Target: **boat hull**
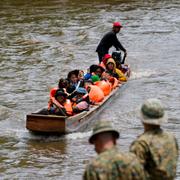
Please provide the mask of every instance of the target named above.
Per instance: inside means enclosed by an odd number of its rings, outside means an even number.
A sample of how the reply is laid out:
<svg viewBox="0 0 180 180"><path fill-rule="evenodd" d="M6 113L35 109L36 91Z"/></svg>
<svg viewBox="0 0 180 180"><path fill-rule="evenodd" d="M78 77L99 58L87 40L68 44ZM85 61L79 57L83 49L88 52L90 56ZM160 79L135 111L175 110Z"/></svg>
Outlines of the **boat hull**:
<svg viewBox="0 0 180 180"><path fill-rule="evenodd" d="M46 115L34 114L30 114L26 116L26 128L31 131L37 132L52 133L65 133L65 127L66 121L65 123L66 117L60 116Z"/></svg>

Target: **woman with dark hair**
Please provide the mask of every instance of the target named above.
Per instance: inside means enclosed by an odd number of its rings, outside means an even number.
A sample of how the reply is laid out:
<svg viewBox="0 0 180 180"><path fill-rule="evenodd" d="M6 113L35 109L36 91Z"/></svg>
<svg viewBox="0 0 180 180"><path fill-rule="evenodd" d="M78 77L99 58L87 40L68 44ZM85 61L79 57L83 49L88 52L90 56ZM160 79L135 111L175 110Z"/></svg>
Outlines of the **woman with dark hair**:
<svg viewBox="0 0 180 180"><path fill-rule="evenodd" d="M90 78L94 75L98 75L100 79L102 74L102 73L106 70L102 67L98 65L94 64L90 66L89 71L84 77L85 81L86 80L92 79Z"/></svg>
<svg viewBox="0 0 180 180"><path fill-rule="evenodd" d="M70 94L74 92L75 90L76 92L76 89L80 87L84 87L84 72L81 70L76 70L78 69L71 71L68 73L67 79L69 83L68 82L67 92Z"/></svg>
<svg viewBox="0 0 180 180"><path fill-rule="evenodd" d="M67 92L70 93L71 93L75 90L78 83L78 78L79 70L72 70L74 71L70 71L67 76L68 83Z"/></svg>
<svg viewBox="0 0 180 180"><path fill-rule="evenodd" d="M87 71L89 71L85 74L84 78L85 80L89 80L94 72L95 72L97 65L96 64L92 64L88 69Z"/></svg>

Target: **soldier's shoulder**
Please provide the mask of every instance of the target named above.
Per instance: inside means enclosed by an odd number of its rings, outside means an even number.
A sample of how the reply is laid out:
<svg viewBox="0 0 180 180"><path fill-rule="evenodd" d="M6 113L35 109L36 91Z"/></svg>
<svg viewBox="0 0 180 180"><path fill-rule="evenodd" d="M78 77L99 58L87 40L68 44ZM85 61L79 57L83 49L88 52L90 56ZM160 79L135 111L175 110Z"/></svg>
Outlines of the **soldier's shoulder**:
<svg viewBox="0 0 180 180"><path fill-rule="evenodd" d="M110 164L114 163L115 161L117 162L121 162L121 164L125 164L128 160L129 162L129 158L127 153L123 153L117 150L110 150L112 151L107 151L100 154L98 156L91 160L90 164L94 167L107 166Z"/></svg>
<svg viewBox="0 0 180 180"><path fill-rule="evenodd" d="M173 134L173 133L165 131L161 130L163 131L159 131L158 133L154 131L149 131L144 133L137 137L137 139L133 141L134 142L130 145L136 146L140 144L144 146L142 147L146 147L152 142L156 142L157 140L157 138L163 142L163 141L170 142L170 143L175 142L177 143L177 141L174 135Z"/></svg>
<svg viewBox="0 0 180 180"><path fill-rule="evenodd" d="M178 141L177 140L175 136L172 132L166 132L168 131L165 132L166 136L164 139L166 140L169 139L169 143L175 142L174 143L176 144L176 148L179 149ZM168 137L168 138L167 139L167 137Z"/></svg>
<svg viewBox="0 0 180 180"><path fill-rule="evenodd" d="M172 132L166 131L164 131L164 135L165 134L170 137L175 138L175 136Z"/></svg>
<svg viewBox="0 0 180 180"><path fill-rule="evenodd" d="M134 141L135 142L142 141L146 141L153 135L149 133L143 133L138 136L137 137Z"/></svg>
<svg viewBox="0 0 180 180"><path fill-rule="evenodd" d="M123 153L123 158L124 164L125 162L128 166L129 165L133 163L134 165L136 165L134 164L139 165L139 162L136 155L134 153L130 152L126 153Z"/></svg>

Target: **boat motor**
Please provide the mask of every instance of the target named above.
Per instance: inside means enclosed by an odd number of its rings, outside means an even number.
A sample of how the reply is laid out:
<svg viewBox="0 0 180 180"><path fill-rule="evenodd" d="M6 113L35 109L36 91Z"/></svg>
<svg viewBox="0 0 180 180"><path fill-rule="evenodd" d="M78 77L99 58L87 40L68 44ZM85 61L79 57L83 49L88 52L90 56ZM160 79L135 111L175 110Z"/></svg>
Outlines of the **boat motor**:
<svg viewBox="0 0 180 180"><path fill-rule="evenodd" d="M117 63L124 64L125 59L125 55L122 59L121 51L113 51L112 53L112 57Z"/></svg>

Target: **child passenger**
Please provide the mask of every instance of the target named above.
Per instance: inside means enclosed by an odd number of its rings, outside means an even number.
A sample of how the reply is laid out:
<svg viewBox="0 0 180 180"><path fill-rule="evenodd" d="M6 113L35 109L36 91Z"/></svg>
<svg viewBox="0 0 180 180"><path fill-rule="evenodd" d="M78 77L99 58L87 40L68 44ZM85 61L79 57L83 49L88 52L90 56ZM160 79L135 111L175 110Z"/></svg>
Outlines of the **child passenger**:
<svg viewBox="0 0 180 180"><path fill-rule="evenodd" d="M80 112L89 110L89 106L90 102L88 93L86 89L81 87L80 87L76 90L76 95L71 99L73 103L74 102L73 108L73 112L76 113L80 113Z"/></svg>

